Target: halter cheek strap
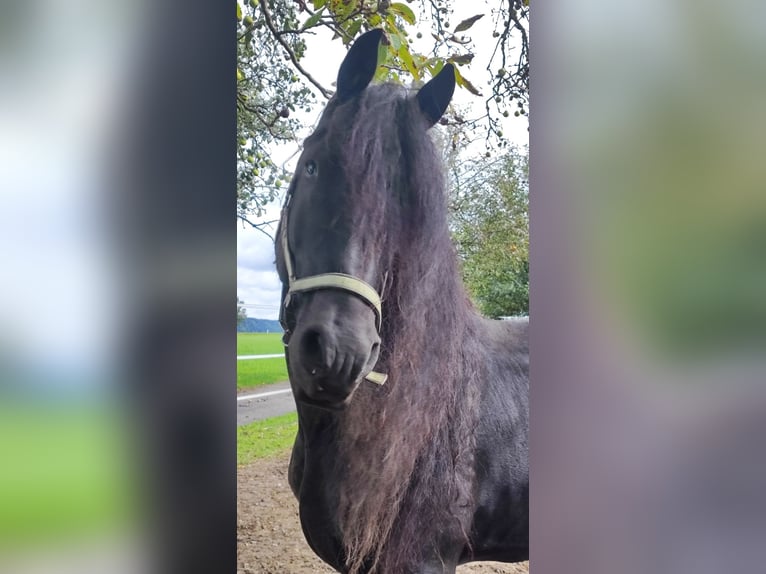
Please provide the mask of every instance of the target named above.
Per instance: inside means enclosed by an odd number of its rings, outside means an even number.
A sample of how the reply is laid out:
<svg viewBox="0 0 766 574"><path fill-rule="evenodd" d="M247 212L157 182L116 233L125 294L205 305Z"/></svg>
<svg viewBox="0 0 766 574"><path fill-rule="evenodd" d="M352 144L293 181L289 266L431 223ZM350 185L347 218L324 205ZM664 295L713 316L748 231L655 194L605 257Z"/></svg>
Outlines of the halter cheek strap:
<svg viewBox="0 0 766 574"><path fill-rule="evenodd" d="M380 296L374 288L364 281L353 276L341 273L325 273L298 279L294 273L287 235L287 220L289 200L289 195L282 210L282 217L280 229L280 243L288 278L288 288L280 312L280 322L285 332L284 342L287 346L290 333L286 319L286 313L293 293L304 292L328 288L342 290L352 293L368 304L375 311L376 329L380 335L382 320L382 304ZM383 385L387 379L387 374L371 371L364 378L368 381L378 385Z"/></svg>

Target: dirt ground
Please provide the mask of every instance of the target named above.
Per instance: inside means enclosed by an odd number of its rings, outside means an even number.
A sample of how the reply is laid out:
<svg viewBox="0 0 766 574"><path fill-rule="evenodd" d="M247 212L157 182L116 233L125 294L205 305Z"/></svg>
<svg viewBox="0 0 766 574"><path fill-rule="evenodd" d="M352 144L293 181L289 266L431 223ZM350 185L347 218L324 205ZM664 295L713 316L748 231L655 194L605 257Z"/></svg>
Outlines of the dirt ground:
<svg viewBox="0 0 766 574"><path fill-rule="evenodd" d="M258 461L238 469L238 518L237 551L238 557L237 574L331 574L336 571L322 562L311 550L305 541L299 523L297 502L291 492L287 480L288 454ZM528 574L528 563L516 564L506 564L483 562L458 567L457 574Z"/></svg>

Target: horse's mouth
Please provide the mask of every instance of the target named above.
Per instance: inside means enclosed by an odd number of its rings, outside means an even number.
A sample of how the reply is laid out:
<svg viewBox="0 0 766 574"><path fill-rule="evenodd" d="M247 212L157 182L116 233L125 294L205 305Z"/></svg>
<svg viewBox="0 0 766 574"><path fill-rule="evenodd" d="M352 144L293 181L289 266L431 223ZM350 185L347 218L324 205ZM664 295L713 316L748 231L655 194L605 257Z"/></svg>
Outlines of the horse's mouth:
<svg viewBox="0 0 766 574"><path fill-rule="evenodd" d="M320 384L312 397L305 392L301 389L296 390L294 393L295 400L300 403L328 410L337 411L343 410L349 402L353 393L341 394L335 393L323 388Z"/></svg>

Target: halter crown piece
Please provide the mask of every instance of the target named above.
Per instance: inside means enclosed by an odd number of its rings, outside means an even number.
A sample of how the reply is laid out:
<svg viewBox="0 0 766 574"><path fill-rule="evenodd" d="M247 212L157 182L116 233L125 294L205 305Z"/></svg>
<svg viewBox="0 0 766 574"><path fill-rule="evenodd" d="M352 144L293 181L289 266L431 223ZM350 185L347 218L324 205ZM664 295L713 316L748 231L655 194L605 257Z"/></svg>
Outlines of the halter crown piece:
<svg viewBox="0 0 766 574"><path fill-rule="evenodd" d="M376 327L379 335L382 322L382 305L380 296L373 287L361 279L342 273L325 273L302 278L296 278L293 269L291 252L289 248L287 228L290 195L289 193L282 208L280 231L280 242L288 278L288 289L280 310L280 323L285 332L283 339L284 345L288 345L291 333L286 320L286 313L293 293L311 291L321 289L340 289L356 295L369 305L375 311ZM382 386L387 380L387 374L371 371L364 377L367 381Z"/></svg>

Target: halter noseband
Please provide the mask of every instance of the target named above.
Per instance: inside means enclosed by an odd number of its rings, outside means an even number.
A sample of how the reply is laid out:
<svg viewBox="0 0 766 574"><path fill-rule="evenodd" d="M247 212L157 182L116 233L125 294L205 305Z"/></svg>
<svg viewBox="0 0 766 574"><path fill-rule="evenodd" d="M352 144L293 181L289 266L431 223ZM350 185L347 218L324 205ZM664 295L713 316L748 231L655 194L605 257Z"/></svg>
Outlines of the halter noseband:
<svg viewBox="0 0 766 574"><path fill-rule="evenodd" d="M382 323L382 304L380 296L374 288L364 281L353 276L341 273L324 273L298 279L294 274L291 251L289 247L287 230L289 205L291 195L289 192L282 209L279 239L288 278L288 288L281 306L279 320L284 331L283 342L286 347L292 334L288 324L286 315L293 293L304 292L322 289L340 289L351 293L359 297L375 311L376 329L379 335ZM371 371L364 378L368 381L382 386L387 381L387 374Z"/></svg>

